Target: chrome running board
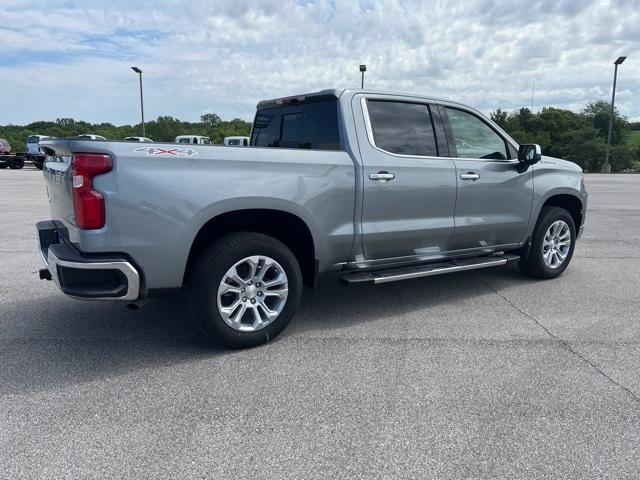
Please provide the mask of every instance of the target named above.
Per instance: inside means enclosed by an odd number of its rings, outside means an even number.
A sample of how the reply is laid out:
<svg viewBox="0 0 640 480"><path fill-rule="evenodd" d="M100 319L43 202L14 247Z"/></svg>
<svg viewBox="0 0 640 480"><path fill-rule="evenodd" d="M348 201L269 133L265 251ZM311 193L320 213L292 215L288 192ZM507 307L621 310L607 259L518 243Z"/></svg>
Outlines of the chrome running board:
<svg viewBox="0 0 640 480"><path fill-rule="evenodd" d="M520 256L512 254L497 254L489 256L468 258L454 259L444 262L425 264L417 266L399 267L352 273L343 276L340 280L345 285L368 284L379 284L404 280L444 274L490 267L504 265L510 262L519 260Z"/></svg>

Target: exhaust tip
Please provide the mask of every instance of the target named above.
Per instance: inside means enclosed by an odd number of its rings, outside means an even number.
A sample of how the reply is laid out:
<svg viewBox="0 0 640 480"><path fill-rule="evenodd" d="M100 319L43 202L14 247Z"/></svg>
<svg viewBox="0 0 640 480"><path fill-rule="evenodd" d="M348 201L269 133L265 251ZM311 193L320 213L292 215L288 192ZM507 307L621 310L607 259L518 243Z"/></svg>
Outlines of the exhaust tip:
<svg viewBox="0 0 640 480"><path fill-rule="evenodd" d="M127 303L126 308L130 310L135 311L140 310L141 306L137 303L131 302L132 303Z"/></svg>

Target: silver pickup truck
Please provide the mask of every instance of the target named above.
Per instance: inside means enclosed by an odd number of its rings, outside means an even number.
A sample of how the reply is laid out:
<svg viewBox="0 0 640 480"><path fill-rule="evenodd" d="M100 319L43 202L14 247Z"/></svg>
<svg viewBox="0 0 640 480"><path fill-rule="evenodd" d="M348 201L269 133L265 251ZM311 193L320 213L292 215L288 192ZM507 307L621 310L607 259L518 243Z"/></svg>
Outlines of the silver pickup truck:
<svg viewBox="0 0 640 480"><path fill-rule="evenodd" d="M333 272L346 285L382 283L519 262L524 273L542 280L560 275L567 267L584 224L587 198L580 168L571 162L541 156L539 145L520 145L478 111L459 103L420 96L357 90L326 90L320 92L259 102L248 148L217 146L70 140L41 142L48 156L43 169L53 219L37 223L41 254L46 265L39 276L53 280L64 293L77 298L122 300L133 303L150 296L186 292L188 309L202 332L218 342L234 348L255 346L275 337L286 327L299 305L303 285L315 288L319 275Z"/></svg>

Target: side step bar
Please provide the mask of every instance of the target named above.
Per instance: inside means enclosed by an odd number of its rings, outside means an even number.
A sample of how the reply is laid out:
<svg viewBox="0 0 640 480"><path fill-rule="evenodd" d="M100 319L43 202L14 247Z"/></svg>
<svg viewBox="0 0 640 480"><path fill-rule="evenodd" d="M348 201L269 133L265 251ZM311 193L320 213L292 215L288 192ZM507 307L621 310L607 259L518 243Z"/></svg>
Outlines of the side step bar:
<svg viewBox="0 0 640 480"><path fill-rule="evenodd" d="M444 262L427 264L416 266L391 268L382 270L357 272L346 275L340 278L341 283L346 285L367 284L379 284L410 279L444 274L490 267L504 265L510 262L519 260L520 256L512 254L498 254L490 256L469 258L454 259Z"/></svg>

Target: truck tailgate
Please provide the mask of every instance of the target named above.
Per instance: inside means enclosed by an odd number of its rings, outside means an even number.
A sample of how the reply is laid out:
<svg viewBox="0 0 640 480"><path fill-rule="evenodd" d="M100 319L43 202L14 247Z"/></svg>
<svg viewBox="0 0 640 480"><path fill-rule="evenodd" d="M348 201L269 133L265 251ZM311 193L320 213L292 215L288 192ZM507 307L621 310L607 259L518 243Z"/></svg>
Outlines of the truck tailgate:
<svg viewBox="0 0 640 480"><path fill-rule="evenodd" d="M46 160L44 164L43 171L52 219L62 221L68 229L72 231L76 230L72 190L71 157L70 144L70 140L59 140L55 141L43 141L42 145L47 153Z"/></svg>

